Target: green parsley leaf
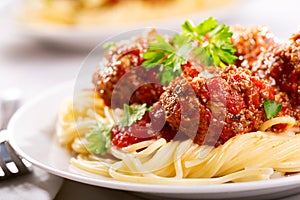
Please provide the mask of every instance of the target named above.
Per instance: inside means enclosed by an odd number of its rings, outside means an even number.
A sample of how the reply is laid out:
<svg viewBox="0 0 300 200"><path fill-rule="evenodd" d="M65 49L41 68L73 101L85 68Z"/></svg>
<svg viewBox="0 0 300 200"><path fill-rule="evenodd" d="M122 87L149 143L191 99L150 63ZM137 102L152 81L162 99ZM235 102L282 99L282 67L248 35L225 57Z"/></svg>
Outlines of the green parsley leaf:
<svg viewBox="0 0 300 200"><path fill-rule="evenodd" d="M156 42L149 43L148 51L144 53L143 57L144 57L145 61L143 62L143 66L148 70L155 67L159 67L159 71L158 76L163 84L167 83L173 80L176 76L180 75L182 71L181 66L187 63L188 57L193 48L191 41L191 37L177 34L175 34L173 38L173 45L163 37L159 35L155 36Z"/></svg>
<svg viewBox="0 0 300 200"><path fill-rule="evenodd" d="M229 27L223 24L218 25L217 20L211 17L196 26L190 21L186 21L182 26L182 30L183 34L191 36L193 40L196 40L200 45L193 50L195 57L200 57L201 62L205 63L206 65L210 65L214 64L216 66L225 67L229 64L233 64L233 62L238 58L234 55L236 51L233 45L231 40L232 34Z"/></svg>
<svg viewBox="0 0 300 200"><path fill-rule="evenodd" d="M104 44L103 47L103 48L108 50L115 46L117 44L114 42L108 42Z"/></svg>
<svg viewBox="0 0 300 200"><path fill-rule="evenodd" d="M264 108L267 118L270 119L274 117L279 113L282 108L282 104L277 103L275 100L271 100L269 99L265 101L263 105L264 105Z"/></svg>
<svg viewBox="0 0 300 200"><path fill-rule="evenodd" d="M229 64L233 64L237 57L234 55L236 51L231 40L232 34L229 29L229 26L222 24L219 25L216 19L210 17L199 24L195 25L190 21L186 21L182 26L182 30L181 34L174 34L172 42L166 40L163 36L157 35L154 42L150 43L148 48L144 55L145 60L142 65L148 70L152 68L159 67L158 79L160 78L162 85L171 81L176 77L180 75L182 71L181 66L186 64L191 55L192 51L195 58L199 57L201 62L209 66L215 65L224 68Z"/></svg>
<svg viewBox="0 0 300 200"><path fill-rule="evenodd" d="M204 36L213 30L218 26L217 20L211 17L205 20L201 23L196 26L190 21L186 21L182 26L182 32L185 34L189 34L193 36L194 38L202 43L204 42L202 37Z"/></svg>
<svg viewBox="0 0 300 200"><path fill-rule="evenodd" d="M114 125L109 124L101 123L96 126L91 128L91 132L86 138L86 139L89 143L87 147L88 150L96 154L106 155L107 150L109 148L111 144L110 136L111 138L111 130L113 126Z"/></svg>
<svg viewBox="0 0 300 200"><path fill-rule="evenodd" d="M146 111L150 111L148 110L152 108L148 108L147 109L146 104L131 106L127 105L129 104L124 104L124 112L122 117L119 123L119 126L123 127L130 126L137 121L141 119L144 115Z"/></svg>

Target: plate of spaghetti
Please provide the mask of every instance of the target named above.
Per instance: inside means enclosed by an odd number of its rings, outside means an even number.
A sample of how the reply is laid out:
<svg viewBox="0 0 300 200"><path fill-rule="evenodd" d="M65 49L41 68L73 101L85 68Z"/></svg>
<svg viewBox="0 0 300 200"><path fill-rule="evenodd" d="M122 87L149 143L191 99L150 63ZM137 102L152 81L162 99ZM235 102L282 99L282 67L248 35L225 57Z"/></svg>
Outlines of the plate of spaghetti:
<svg viewBox="0 0 300 200"><path fill-rule="evenodd" d="M88 184L136 192L145 196L149 195L187 199L259 197L266 195L273 195L279 197L290 194L300 183L300 131L299 127L300 79L300 34L295 34L287 41L280 41L264 26L247 27L219 24L216 19L211 17L196 25L189 21L183 22L180 33L166 33L161 30L143 30L144 34L135 35L132 31L127 35L112 39L101 45L94 52L98 60L97 64L90 62L88 57L75 83L65 84L47 92L21 108L13 117L8 128L11 134L10 141L18 153L34 164L60 176Z"/></svg>

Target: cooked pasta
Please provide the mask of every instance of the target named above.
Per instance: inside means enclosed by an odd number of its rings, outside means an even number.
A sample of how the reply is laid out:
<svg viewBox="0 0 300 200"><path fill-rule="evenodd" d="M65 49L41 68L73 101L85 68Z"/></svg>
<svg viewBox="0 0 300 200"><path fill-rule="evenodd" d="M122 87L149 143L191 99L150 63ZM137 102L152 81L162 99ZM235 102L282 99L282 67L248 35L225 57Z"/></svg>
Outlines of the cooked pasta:
<svg viewBox="0 0 300 200"><path fill-rule="evenodd" d="M59 129L58 134L59 141L63 144L71 147L72 151L77 153L76 157L71 158L71 164L77 168L91 173L112 178L123 181L156 184L185 185L198 184L218 184L230 182L237 182L270 179L275 173L283 175L290 172L300 172L300 135L295 134L295 130L287 129L286 131L294 134L276 134L264 131L276 124L288 124L290 128L296 124L292 117L279 117L266 121L261 127L261 131L253 132L236 136L227 141L226 143L217 147L205 146L200 146L196 144L190 139L182 141L172 141L168 142L162 138L158 140L149 140L141 142L119 149L115 147L111 147L109 151L112 158L102 158L90 153L86 148L87 144L83 136L89 133L89 127L100 121L107 123L115 123L115 120L110 109L104 106L101 99L91 91L82 93L80 97L82 101L75 103L74 109L72 109L73 102L68 100L63 104L62 109L59 115L58 125ZM95 104L98 109L93 109Z"/></svg>
<svg viewBox="0 0 300 200"><path fill-rule="evenodd" d="M103 121L109 123L109 117L105 118L104 116L107 109L104 106L102 99L98 98L96 94L90 91L86 91L81 93L79 98L77 98L77 102L74 103L75 107L73 108L73 99L66 99L64 103L62 104L61 109L58 116L57 129L57 133L59 141L62 145L71 146L75 140L85 135L81 135L89 132L89 127L95 125L96 117ZM81 148L79 143L77 143L76 147Z"/></svg>

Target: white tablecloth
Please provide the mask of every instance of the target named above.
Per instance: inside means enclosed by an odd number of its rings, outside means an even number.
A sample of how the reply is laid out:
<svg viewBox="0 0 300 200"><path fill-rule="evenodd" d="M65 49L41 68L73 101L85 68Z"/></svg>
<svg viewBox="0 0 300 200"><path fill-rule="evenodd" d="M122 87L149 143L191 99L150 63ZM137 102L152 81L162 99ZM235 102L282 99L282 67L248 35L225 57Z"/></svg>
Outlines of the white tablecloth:
<svg viewBox="0 0 300 200"><path fill-rule="evenodd" d="M23 92L23 101L29 101L31 97L52 86L68 80L75 79L80 67L81 63L87 54L89 50L68 49L64 49L47 45L43 43L39 43L25 37L22 37L22 33L14 31L10 25L5 22L5 18L1 17L0 25L0 90L13 87L18 88ZM222 17L222 22L233 24L241 24L248 25L261 24L268 25L273 32L281 38L287 39L292 33L299 32L300 28L300 14L299 10L300 6L300 1L296 0L250 0L231 11L227 15ZM95 187L71 181L65 180L62 187L57 196L57 199L84 199L89 196L92 199L140 199L123 192ZM285 199L300 199L300 196L293 196Z"/></svg>

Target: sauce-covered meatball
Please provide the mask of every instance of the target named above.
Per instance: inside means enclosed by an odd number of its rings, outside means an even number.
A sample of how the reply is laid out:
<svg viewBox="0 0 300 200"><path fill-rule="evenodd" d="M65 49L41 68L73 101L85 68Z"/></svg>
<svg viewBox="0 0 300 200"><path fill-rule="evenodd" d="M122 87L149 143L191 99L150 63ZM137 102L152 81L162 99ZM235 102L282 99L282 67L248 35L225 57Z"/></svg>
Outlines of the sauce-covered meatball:
<svg viewBox="0 0 300 200"><path fill-rule="evenodd" d="M292 113L287 110L286 115L294 116L298 121L298 125L300 121L300 34L296 34L292 36L292 37L290 42L275 46L268 51L261 54L258 59L253 65L255 75L261 78L266 80L269 84L273 86L277 94L278 101L283 102L283 111L285 107L286 108L291 108L293 112Z"/></svg>
<svg viewBox="0 0 300 200"><path fill-rule="evenodd" d="M238 68L232 66L227 68L218 75L210 78L199 76L195 77L183 76L177 77L167 88L160 98L163 108L165 112L166 120L171 126L188 135L199 145L204 144L215 145L222 144L235 135L247 133L253 131L257 131L262 123L267 120L263 107L264 101L268 99L274 100L274 91L272 87L266 84L266 82L252 75L249 70L242 68Z"/></svg>
<svg viewBox="0 0 300 200"><path fill-rule="evenodd" d="M266 69L264 74L262 78L268 79L270 83L281 91L286 93L289 97L292 105L300 105L300 34L295 34L290 43L277 46L271 51L267 52L261 56L261 60L256 63L257 67L261 69Z"/></svg>
<svg viewBox="0 0 300 200"><path fill-rule="evenodd" d="M157 71L156 69L147 70L143 67L141 65L143 61L143 54L146 50L150 40L153 39L154 32L150 32L146 38L138 38L135 40L124 43L117 44L106 53L105 59L102 63L103 68L98 69L93 76L93 83L99 95L104 101L106 105L115 108L122 108L124 104L129 104L136 103L141 104L145 103L149 106L156 102L163 91L163 87L156 75Z"/></svg>

